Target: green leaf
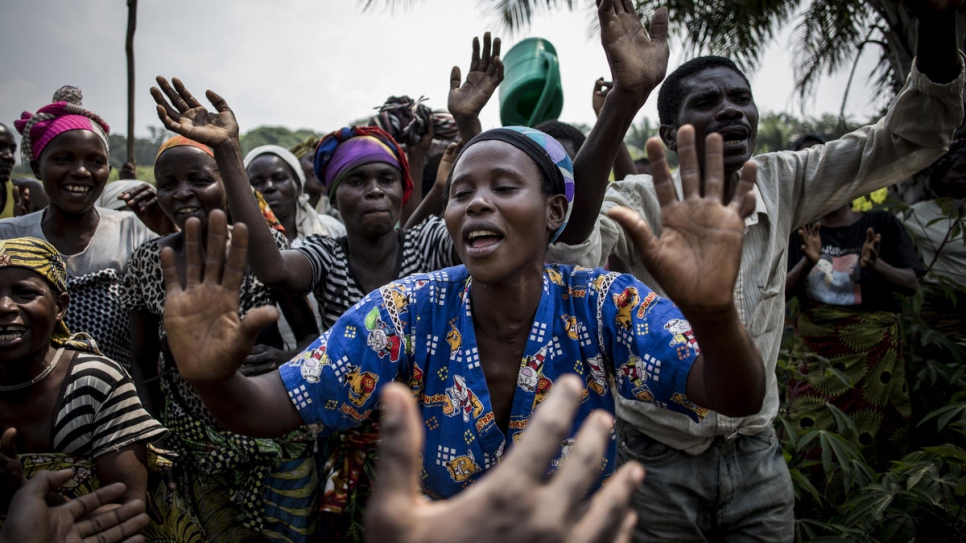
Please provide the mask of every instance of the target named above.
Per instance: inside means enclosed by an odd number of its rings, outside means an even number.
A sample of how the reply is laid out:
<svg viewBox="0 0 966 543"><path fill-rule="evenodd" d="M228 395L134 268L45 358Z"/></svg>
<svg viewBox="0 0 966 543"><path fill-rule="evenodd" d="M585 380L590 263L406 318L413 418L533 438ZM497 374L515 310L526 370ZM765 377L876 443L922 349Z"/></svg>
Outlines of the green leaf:
<svg viewBox="0 0 966 543"><path fill-rule="evenodd" d="M843 433L847 430L850 430L854 435L858 435L859 432L851 417L847 414L832 404L827 402L825 405L831 412L836 422L839 433ZM843 373L842 377L845 377Z"/></svg>
<svg viewBox="0 0 966 543"><path fill-rule="evenodd" d="M916 486L922 478L926 473L934 468L934 465L930 464L926 464L911 472L908 476L906 483L906 490L911 489Z"/></svg>
<svg viewBox="0 0 966 543"><path fill-rule="evenodd" d="M789 471L794 485L796 489L808 493L816 502L821 503L824 501L821 495L814 486L809 478L803 474L797 469L792 468Z"/></svg>
<svg viewBox="0 0 966 543"><path fill-rule="evenodd" d="M955 459L965 464L966 464L966 453L963 449L952 444L947 444L931 447L926 447L925 450L941 456L945 459Z"/></svg>

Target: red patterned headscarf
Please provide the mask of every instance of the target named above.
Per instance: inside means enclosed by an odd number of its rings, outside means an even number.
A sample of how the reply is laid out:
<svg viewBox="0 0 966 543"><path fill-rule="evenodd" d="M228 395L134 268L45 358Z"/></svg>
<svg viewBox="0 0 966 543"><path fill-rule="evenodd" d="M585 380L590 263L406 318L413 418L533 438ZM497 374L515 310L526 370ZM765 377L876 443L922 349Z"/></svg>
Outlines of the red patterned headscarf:
<svg viewBox="0 0 966 543"><path fill-rule="evenodd" d="M367 127L354 126L342 128L323 137L316 150L314 165L316 177L324 183L329 201L335 201L335 192L344 177L351 169L364 164L375 162L386 163L400 169L403 186L403 206L408 201L413 189L413 185L406 156L399 144L390 135L380 128L372 126Z"/></svg>

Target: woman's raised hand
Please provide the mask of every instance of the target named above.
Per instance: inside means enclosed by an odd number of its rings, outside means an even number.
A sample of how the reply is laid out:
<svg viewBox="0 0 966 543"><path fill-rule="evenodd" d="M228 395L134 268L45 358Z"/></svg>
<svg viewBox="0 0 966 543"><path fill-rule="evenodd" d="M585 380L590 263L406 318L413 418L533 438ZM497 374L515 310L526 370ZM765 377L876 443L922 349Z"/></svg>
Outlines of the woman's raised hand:
<svg viewBox="0 0 966 543"><path fill-rule="evenodd" d="M200 222L190 218L185 227L185 277L181 279L177 268L174 250L166 247L160 255L166 286L166 299L164 307L164 323L171 352L181 375L194 386L217 385L233 377L250 351L261 328L277 319L278 313L274 306L259 307L248 312L243 320L239 315L239 293L245 273L248 241L248 231L244 224L236 223L233 228L230 245L226 253L227 231L227 220L224 212L215 209L209 216L206 256L202 256Z"/></svg>
<svg viewBox="0 0 966 543"><path fill-rule="evenodd" d="M474 37L471 62L465 81L462 80L460 68L455 65L451 71L450 88L447 107L456 120L467 118L477 118L482 110L504 78L504 66L500 57L501 45L500 37L493 39L491 48L491 33L485 32L483 39L483 47L481 52L479 38Z"/></svg>
<svg viewBox="0 0 966 543"><path fill-rule="evenodd" d="M172 78L173 88L164 77L158 76L156 80L160 88L152 86L151 93L157 104L158 115L166 129L213 148L239 137L239 129L235 117L224 98L210 90L206 91L207 98L216 109L215 113L210 112L192 95L178 78Z"/></svg>
<svg viewBox="0 0 966 543"><path fill-rule="evenodd" d="M677 138L683 196L679 201L668 166L662 142L656 137L647 142L655 188L661 207L661 236L655 236L642 218L627 208L613 208L607 214L622 225L637 246L642 261L669 297L679 306L687 318L689 311L714 312L729 309L734 305L733 292L739 269L745 220L755 209L755 197L753 191L758 166L751 160L744 165L734 196L728 204L723 203L724 175L722 137L716 133L707 135L704 183L704 196L701 195L701 178L693 126L685 125L679 129Z"/></svg>

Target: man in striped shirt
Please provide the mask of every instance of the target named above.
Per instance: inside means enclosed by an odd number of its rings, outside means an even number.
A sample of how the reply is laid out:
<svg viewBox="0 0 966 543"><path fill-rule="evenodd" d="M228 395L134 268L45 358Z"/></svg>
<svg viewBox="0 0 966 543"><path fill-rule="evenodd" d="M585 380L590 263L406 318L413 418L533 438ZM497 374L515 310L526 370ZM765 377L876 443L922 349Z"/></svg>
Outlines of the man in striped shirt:
<svg viewBox="0 0 966 543"><path fill-rule="evenodd" d="M794 491L772 426L779 406L775 369L784 319L784 291L788 238L795 229L863 194L899 182L942 155L963 115L963 62L956 43L955 13L964 0L909 1L919 19L918 57L902 90L883 119L839 139L807 150L755 156L758 169L755 212L745 220L746 227L735 297L741 319L761 352L766 366L767 391L761 412L748 417L730 418L712 413L701 424L643 403L618 401L618 461L638 460L649 472L634 499L639 518L636 540L702 541L709 539L792 541ZM645 268L631 238L605 211L617 205L637 209L657 236L661 233L660 208L650 176L630 176L622 181L606 183L618 147L639 108L664 76L668 59L666 11L659 10L652 20L650 34L644 32L630 2L614 2L614 9L600 12L601 38L615 80L598 121L577 158L575 207L568 227L547 257L549 261L602 267L612 255L626 263L633 274L660 294L659 286ZM664 83L658 101L662 139L672 151L695 152L674 147L677 130L686 123L695 126L697 153L703 169L705 135L718 131L724 140L726 199L734 191L741 168L754 152L758 113L747 78L733 63L720 57L700 57L680 66ZM702 171L691 169L674 174L679 195L682 175L700 179Z"/></svg>

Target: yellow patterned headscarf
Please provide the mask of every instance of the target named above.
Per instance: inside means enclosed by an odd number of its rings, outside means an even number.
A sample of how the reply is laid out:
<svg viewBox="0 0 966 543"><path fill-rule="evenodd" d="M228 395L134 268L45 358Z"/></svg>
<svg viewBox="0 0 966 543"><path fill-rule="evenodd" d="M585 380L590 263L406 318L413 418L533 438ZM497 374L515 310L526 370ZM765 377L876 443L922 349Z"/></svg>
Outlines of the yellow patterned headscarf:
<svg viewBox="0 0 966 543"><path fill-rule="evenodd" d="M0 268L15 267L23 268L33 271L45 279L52 287L56 296L67 293L67 278L66 267L57 250L49 243L40 239L28 237L0 240ZM51 343L56 347L63 347L90 352L99 353L92 339L85 334L71 334L62 319L55 326L51 338Z"/></svg>

